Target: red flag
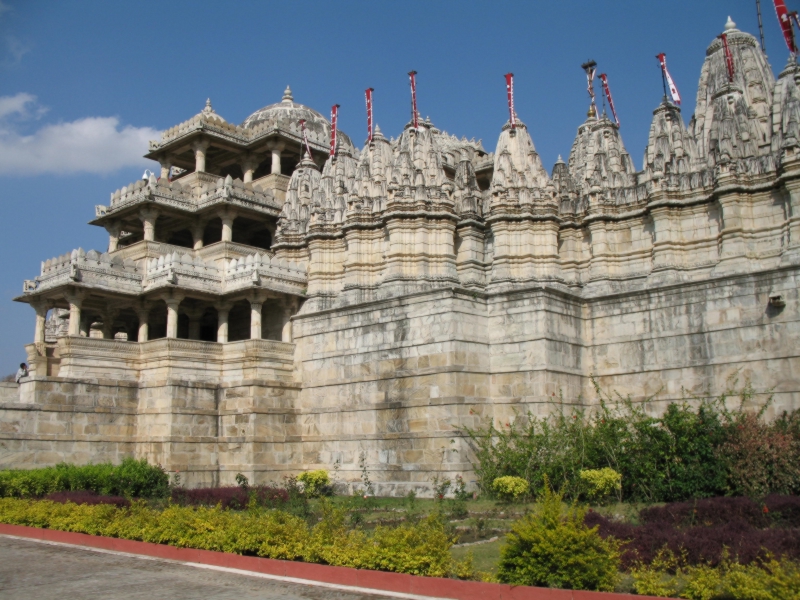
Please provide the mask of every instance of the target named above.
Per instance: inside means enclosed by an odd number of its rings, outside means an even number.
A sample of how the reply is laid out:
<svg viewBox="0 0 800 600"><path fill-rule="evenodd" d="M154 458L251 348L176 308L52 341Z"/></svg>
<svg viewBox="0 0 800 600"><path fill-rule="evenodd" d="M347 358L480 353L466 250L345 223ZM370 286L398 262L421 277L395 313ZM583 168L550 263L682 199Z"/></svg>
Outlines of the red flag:
<svg viewBox="0 0 800 600"><path fill-rule="evenodd" d="M337 146L337 129L338 109L340 105L337 104L332 107L331 114L331 127L330 150L330 156L335 158Z"/></svg>
<svg viewBox="0 0 800 600"><path fill-rule="evenodd" d="M733 82L734 74L734 64L732 54L730 50L729 46L727 42L727 34L723 33L719 37L722 41L724 52L725 59L730 82Z"/></svg>
<svg viewBox="0 0 800 600"><path fill-rule="evenodd" d="M603 89L609 104L610 109L618 127L621 125L616 112L608 83L606 74L600 74L599 76L602 82Z"/></svg>
<svg viewBox="0 0 800 600"><path fill-rule="evenodd" d="M413 117L412 119L414 128L418 130L418 116L416 94L416 84L415 77L417 73L416 71L409 72L411 88L412 100L412 109Z"/></svg>
<svg viewBox="0 0 800 600"><path fill-rule="evenodd" d="M365 92L367 114L368 136L367 142L369 143L372 141L373 135L373 122L372 99L372 94L374 90L373 88L368 88Z"/></svg>
<svg viewBox="0 0 800 600"><path fill-rule="evenodd" d="M508 73L505 75L506 83L508 104L510 115L510 124L512 129L515 129L516 125L515 112L514 108L513 85L513 73Z"/></svg>
<svg viewBox="0 0 800 600"><path fill-rule="evenodd" d="M785 4L785 0L773 0L777 15L787 47L792 54L797 54L797 49L791 20L791 16Z"/></svg>
<svg viewBox="0 0 800 600"><path fill-rule="evenodd" d="M310 158L312 155L308 141L305 126L306 120L302 119L298 121L301 127L302 135L306 150Z"/></svg>
<svg viewBox="0 0 800 600"><path fill-rule="evenodd" d="M673 102L677 105L681 105L681 100L679 92L667 69L666 62L666 56L664 52L656 56L659 61L662 71L663 76L669 89Z"/></svg>

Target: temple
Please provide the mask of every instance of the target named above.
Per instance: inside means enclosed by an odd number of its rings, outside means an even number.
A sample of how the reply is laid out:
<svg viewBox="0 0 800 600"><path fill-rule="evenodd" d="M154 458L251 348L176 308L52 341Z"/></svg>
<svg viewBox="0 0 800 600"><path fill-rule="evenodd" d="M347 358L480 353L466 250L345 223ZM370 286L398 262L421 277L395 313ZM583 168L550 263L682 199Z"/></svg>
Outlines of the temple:
<svg viewBox="0 0 800 600"><path fill-rule="evenodd" d="M45 261L16 300L30 305L37 315L33 342L26 347L32 377L0 388L0 465L14 468L143 457L181 475L188 485L232 484L238 472L258 484L311 468L336 469L340 484L354 486L366 466L379 494L426 493L434 476L471 475L470 452L462 428L507 421L523 411L545 414L562 402L590 406L598 399L593 383L658 410L666 403L720 394L735 382L750 382L757 402L773 395L772 412L800 407L800 333L797 290L800 270L800 67L792 56L776 79L756 39L729 20L724 31L734 63L730 73L719 37L708 47L700 78L695 112L686 126L680 108L665 99L655 107L641 172L636 170L615 122L594 110L580 126L566 161L559 159L548 174L522 119L503 126L493 154L476 141L449 135L422 118L389 140L378 128L361 151L340 131L335 156L329 156L330 123L319 113L295 101L288 87L281 101L258 110L239 125L229 123L207 103L198 115L166 131L148 148L156 173L116 190L89 222L109 232L107 251L76 249Z"/></svg>

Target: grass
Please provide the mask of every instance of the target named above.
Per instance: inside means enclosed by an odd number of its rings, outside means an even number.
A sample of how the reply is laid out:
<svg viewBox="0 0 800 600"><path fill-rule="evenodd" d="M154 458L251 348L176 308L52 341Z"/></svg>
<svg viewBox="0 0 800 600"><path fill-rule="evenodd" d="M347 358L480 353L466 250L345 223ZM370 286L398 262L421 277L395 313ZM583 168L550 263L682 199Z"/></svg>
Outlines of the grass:
<svg viewBox="0 0 800 600"><path fill-rule="evenodd" d="M496 575L497 567L500 557L500 551L504 542L502 537L495 541L465 546L457 546L451 549L451 555L457 560L464 560L471 551L473 557L473 564L476 571L493 575Z"/></svg>

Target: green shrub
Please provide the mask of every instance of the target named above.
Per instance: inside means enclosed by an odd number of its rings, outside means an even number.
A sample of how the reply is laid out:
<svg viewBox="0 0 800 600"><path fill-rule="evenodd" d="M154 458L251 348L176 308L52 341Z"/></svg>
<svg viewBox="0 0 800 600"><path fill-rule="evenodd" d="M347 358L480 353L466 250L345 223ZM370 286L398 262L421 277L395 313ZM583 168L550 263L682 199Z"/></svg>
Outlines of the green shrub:
<svg viewBox="0 0 800 600"><path fill-rule="evenodd" d="M670 403L660 417L651 417L645 410L650 399L636 404L629 398L608 396L596 385L599 402L591 411L557 403L549 416L543 418L528 413L496 426L492 423L482 428L464 430L475 453L474 466L480 489L491 494L494 480L504 476L520 477L529 482L532 490L542 489L546 477L570 499L578 498L586 489L580 471L611 468L622 476L622 495L628 500L640 502L667 502L735 494L800 493L800 410L784 415L771 424L763 420L764 407L755 414L745 407L753 403L753 390L748 386L712 399L699 399L694 407L685 403ZM739 396L739 406L733 409L727 408L734 394Z"/></svg>
<svg viewBox="0 0 800 600"><path fill-rule="evenodd" d="M132 458L125 458L119 466L108 463L78 466L64 463L51 467L28 470L16 470L0 471L0 497L40 497L53 492L66 491L91 491L101 495L149 498L164 497L169 494L169 477L160 466L149 465L144 459L138 461Z"/></svg>
<svg viewBox="0 0 800 600"><path fill-rule="evenodd" d="M471 576L470 565L453 561L449 551L455 540L447 531L444 523L434 516L393 527L379 525L372 533L346 527L346 512L323 499L321 519L310 526L304 518L279 510L252 509L244 512L215 508L172 505L158 511L137 500L125 509L110 505L80 505L39 500L0 498L0 522L144 541L175 546L308 562L440 577L455 575L466 578Z"/></svg>
<svg viewBox="0 0 800 600"><path fill-rule="evenodd" d="M311 497L318 497L324 495L330 495L331 491L331 484L328 472L325 470L314 470L301 473L297 476L297 480L303 484L303 491L306 496Z"/></svg>
<svg viewBox="0 0 800 600"><path fill-rule="evenodd" d="M530 488L529 484L526 480L519 477L511 476L503 476L495 479L492 483L492 491L501 499L507 501L515 501L526 495Z"/></svg>
<svg viewBox="0 0 800 600"><path fill-rule="evenodd" d="M579 476L586 486L587 494L591 500L602 501L615 494L618 498L622 488L622 475L611 468L605 467L601 469L588 469L579 471Z"/></svg>
<svg viewBox="0 0 800 600"><path fill-rule="evenodd" d="M662 550L649 565L640 564L631 571L635 592L643 595L684 598L690 600L800 600L800 564L794 561L770 557L760 562L743 565L727 557L716 567L708 564L688 565L685 558L677 556L668 550Z"/></svg>
<svg viewBox="0 0 800 600"><path fill-rule="evenodd" d="M612 591L617 581L620 556L620 542L611 537L604 539L598 534L596 527L590 528L584 525L584 510L574 505L561 515L561 495L553 492L546 481L538 512L527 516L515 523L502 550L498 571L498 581L515 585L543 586L566 589Z"/></svg>

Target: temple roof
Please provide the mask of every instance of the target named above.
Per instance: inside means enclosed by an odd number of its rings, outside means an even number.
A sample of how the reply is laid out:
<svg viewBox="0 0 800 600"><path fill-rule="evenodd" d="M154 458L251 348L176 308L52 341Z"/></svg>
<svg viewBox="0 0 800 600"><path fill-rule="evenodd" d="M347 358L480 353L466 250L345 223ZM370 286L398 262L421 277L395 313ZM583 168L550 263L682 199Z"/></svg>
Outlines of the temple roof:
<svg viewBox="0 0 800 600"><path fill-rule="evenodd" d="M300 120L305 120L305 126L310 140L326 143L330 135L330 123L321 113L309 107L294 101L291 90L288 85L281 101L264 107L256 111L246 118L240 126L244 129L255 129L263 124L288 131L293 129ZM349 137L342 131L338 129L339 149L354 154L355 149Z"/></svg>

